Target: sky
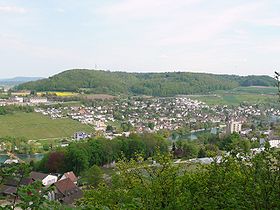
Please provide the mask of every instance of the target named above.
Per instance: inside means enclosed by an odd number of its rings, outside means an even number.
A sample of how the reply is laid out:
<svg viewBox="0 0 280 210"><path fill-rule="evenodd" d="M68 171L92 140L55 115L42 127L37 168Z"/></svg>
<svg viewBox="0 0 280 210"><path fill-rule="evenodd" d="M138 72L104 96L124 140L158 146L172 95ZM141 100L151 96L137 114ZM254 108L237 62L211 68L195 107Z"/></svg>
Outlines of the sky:
<svg viewBox="0 0 280 210"><path fill-rule="evenodd" d="M280 0L142 0L47 0L0 0L0 78L7 78L17 76L40 76L47 77L68 69L78 68L99 69L115 71L140 72L155 72L178 71L205 72L222 74L257 75L272 75L275 70L280 69Z"/></svg>

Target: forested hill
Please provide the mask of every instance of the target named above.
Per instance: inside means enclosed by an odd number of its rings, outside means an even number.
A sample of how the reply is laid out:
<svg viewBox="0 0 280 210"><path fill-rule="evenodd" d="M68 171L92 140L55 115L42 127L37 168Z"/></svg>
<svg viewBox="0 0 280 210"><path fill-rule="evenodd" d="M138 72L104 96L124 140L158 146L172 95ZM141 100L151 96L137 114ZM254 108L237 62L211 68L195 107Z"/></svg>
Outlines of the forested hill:
<svg viewBox="0 0 280 210"><path fill-rule="evenodd" d="M179 72L155 73L137 73L115 72L97 70L75 69L65 71L49 78L17 85L16 89L21 90L48 91L75 91L91 93L122 94L144 95L163 96L172 96L180 94L195 94L208 93L217 90L228 90L240 86L273 86L275 82L274 79L268 76L248 76L224 75L220 75L201 73Z"/></svg>
<svg viewBox="0 0 280 210"><path fill-rule="evenodd" d="M4 79L0 79L0 85L7 85L12 86L17 85L28 82L33 81L39 80L44 78L40 77L16 77L14 78Z"/></svg>

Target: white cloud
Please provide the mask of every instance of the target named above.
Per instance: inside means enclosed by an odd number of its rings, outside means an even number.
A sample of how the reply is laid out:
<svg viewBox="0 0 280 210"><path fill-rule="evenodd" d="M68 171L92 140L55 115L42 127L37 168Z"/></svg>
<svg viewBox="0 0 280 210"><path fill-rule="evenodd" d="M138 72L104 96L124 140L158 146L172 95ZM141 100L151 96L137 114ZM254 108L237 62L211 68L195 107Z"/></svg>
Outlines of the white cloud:
<svg viewBox="0 0 280 210"><path fill-rule="evenodd" d="M274 18L270 18L256 19L251 21L251 22L256 24L259 25L267 26L280 27L280 18L278 17L272 17Z"/></svg>
<svg viewBox="0 0 280 210"><path fill-rule="evenodd" d="M23 14L27 12L28 11L24 8L13 6L0 6L0 13L12 13Z"/></svg>
<svg viewBox="0 0 280 210"><path fill-rule="evenodd" d="M103 6L97 9L97 13L101 15L103 15L107 17L120 19L124 18L125 19L130 18L128 19L135 18L148 18L153 17L166 16L171 15L170 11L177 9L184 6L188 6L199 3L200 2L204 0L183 0L185 1L179 0L140 0L142 1L136 0L124 0L117 3Z"/></svg>
<svg viewBox="0 0 280 210"><path fill-rule="evenodd" d="M55 11L59 13L65 13L66 12L65 9L61 8L56 8Z"/></svg>
<svg viewBox="0 0 280 210"><path fill-rule="evenodd" d="M261 3L254 3L235 7L228 9L223 10L225 11L210 12L206 13L201 11L197 12L192 12L182 16L182 22L178 25L175 21L169 25L165 25L165 29L172 32L172 33L160 39L160 45L166 45L183 44L207 41L211 40L212 42L220 35L230 29L238 30L237 25L250 17L251 15L256 13L261 6ZM239 37L240 36L245 34L243 30L243 34L239 33Z"/></svg>

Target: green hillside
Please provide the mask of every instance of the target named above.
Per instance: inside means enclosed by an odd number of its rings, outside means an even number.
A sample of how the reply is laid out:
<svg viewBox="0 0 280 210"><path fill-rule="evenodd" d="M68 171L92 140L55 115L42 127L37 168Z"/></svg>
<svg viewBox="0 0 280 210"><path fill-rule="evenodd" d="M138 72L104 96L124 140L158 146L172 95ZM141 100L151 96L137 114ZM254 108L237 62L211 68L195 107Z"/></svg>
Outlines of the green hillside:
<svg viewBox="0 0 280 210"><path fill-rule="evenodd" d="M204 102L210 105L215 105L219 104L228 105L238 105L241 103L258 104L262 104L262 103L266 104L270 103L274 104L278 104L278 99L277 95L278 91L276 87L255 86L252 86L248 87L238 87L231 90L222 90L216 91L212 94L206 95L197 95L189 96L193 99L196 99Z"/></svg>
<svg viewBox="0 0 280 210"><path fill-rule="evenodd" d="M270 86L274 85L274 79L267 76L250 76L244 77L233 75L218 75L202 73L178 72L156 73L137 73L115 72L96 70L76 69L66 71L46 79L22 84L15 88L19 90L52 91L76 91L90 93L121 94L146 95L161 96L172 96L180 94L189 94L208 93L217 90L229 90L241 86L248 86L252 85L259 86Z"/></svg>
<svg viewBox="0 0 280 210"><path fill-rule="evenodd" d="M19 112L17 113L0 116L0 137L10 136L17 137L24 137L30 140L34 140L52 138L69 137L73 136L74 133L78 131L84 131L90 133L93 131L91 127L70 119L61 119L53 120L50 118L37 113L23 113Z"/></svg>

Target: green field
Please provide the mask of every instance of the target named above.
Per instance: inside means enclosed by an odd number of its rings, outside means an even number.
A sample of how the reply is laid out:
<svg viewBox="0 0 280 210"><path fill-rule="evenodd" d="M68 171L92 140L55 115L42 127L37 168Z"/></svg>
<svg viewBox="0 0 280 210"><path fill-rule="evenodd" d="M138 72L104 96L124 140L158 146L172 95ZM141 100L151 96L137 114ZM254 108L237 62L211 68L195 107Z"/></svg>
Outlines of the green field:
<svg viewBox="0 0 280 210"><path fill-rule="evenodd" d="M15 113L7 115L0 116L0 137L10 136L15 137L24 137L30 140L35 140L52 138L71 137L74 133L78 131L82 131L90 133L94 131L90 126L82 124L76 121L69 119L52 119L46 116L44 116L38 113Z"/></svg>
<svg viewBox="0 0 280 210"><path fill-rule="evenodd" d="M275 87L271 87L255 86L251 86L247 87L238 87L232 90L228 91L229 93L242 94L247 94L245 93L252 94L261 94L276 95L277 93L277 88ZM218 91L217 92L218 94Z"/></svg>
<svg viewBox="0 0 280 210"><path fill-rule="evenodd" d="M250 104L256 104L272 102L274 101L277 102L278 98L276 94L277 94L277 88L273 87L239 87L229 91L217 91L214 93L210 95L208 95L190 96L190 98L199 100L204 102L209 105L238 105L243 102L246 102Z"/></svg>

